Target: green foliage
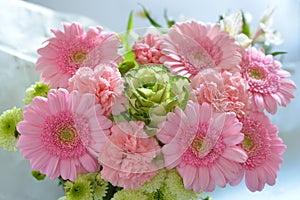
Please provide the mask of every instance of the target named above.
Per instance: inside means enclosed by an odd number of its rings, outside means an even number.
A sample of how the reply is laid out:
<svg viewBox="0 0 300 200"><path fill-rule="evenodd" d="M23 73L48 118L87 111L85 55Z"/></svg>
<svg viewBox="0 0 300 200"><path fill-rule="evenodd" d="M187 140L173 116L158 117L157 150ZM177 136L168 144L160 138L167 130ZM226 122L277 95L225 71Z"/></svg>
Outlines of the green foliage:
<svg viewBox="0 0 300 200"><path fill-rule="evenodd" d="M162 26L158 23L151 17L149 13L144 6L140 4L141 8L142 6L144 16L148 19L151 24L152 25L157 28L162 28Z"/></svg>
<svg viewBox="0 0 300 200"><path fill-rule="evenodd" d="M242 33L243 33L250 38L251 38L251 34L250 27L245 18L245 16L243 12L241 12L242 14L242 20L243 24L242 29Z"/></svg>
<svg viewBox="0 0 300 200"><path fill-rule="evenodd" d="M167 10L165 8L164 13L164 17L166 22L168 26L168 28L172 27L176 22L174 20L170 20L167 14Z"/></svg>
<svg viewBox="0 0 300 200"><path fill-rule="evenodd" d="M44 180L46 176L45 174L40 173L40 171L35 171L34 169L31 173L34 178L39 181Z"/></svg>

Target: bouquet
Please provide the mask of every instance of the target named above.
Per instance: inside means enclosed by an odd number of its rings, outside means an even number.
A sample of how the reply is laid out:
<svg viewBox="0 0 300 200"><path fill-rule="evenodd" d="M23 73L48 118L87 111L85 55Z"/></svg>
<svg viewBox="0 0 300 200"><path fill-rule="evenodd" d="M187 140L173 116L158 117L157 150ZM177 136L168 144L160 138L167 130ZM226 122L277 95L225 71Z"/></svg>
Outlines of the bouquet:
<svg viewBox="0 0 300 200"><path fill-rule="evenodd" d="M243 12L229 13L222 15L217 23L205 23L194 20L175 22L166 17L167 27L163 27L152 18L147 10L143 8L143 13L154 27L150 28L142 35L133 29L133 16L131 12L126 33L121 34L103 31L102 27L91 27L86 30L79 23L63 24L64 30L52 30L54 37L46 41L44 46L38 50L39 56L36 65L36 71L40 73L40 81L26 89L24 101L26 106L5 111L0 118L0 144L3 149L10 151L18 151L31 163L32 175L40 181L46 177L59 180L66 194L62 199L74 200L105 199L204 199L202 193L213 191L216 187L235 186L245 179L247 188L251 191L262 191L265 185L274 185L282 160L282 155L286 148L278 134L278 129L270 120L267 113L276 114L277 106L287 106L293 97L296 86L289 78L290 74L284 70L278 56L285 52L272 52L272 46L282 42L279 33L272 28L272 9L267 10L261 19L256 31L251 32L249 23Z"/></svg>

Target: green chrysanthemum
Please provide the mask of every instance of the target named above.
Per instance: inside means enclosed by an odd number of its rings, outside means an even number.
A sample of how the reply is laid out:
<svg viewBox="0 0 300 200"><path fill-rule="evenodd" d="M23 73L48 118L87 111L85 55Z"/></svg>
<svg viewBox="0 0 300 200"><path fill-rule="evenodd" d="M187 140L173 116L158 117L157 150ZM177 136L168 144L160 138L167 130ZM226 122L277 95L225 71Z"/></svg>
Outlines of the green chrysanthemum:
<svg viewBox="0 0 300 200"><path fill-rule="evenodd" d="M65 183L66 195L66 200L93 200L93 194L92 196L93 191L89 182L83 181L77 181L74 183L68 181Z"/></svg>
<svg viewBox="0 0 300 200"><path fill-rule="evenodd" d="M199 198L199 194L198 194L191 190L187 190L185 189L183 184L182 179L177 172L176 169L170 170L163 169L149 182L148 182L141 187L138 191L140 191L147 195L148 199L149 200L195 200Z"/></svg>
<svg viewBox="0 0 300 200"><path fill-rule="evenodd" d="M99 173L97 174L93 173L95 174L94 177L92 184L94 191L93 196L94 194L94 200L101 200L106 196L108 185L108 183L102 179Z"/></svg>
<svg viewBox="0 0 300 200"><path fill-rule="evenodd" d="M148 200L148 197L140 191L136 190L122 190L114 194L113 198L111 199L114 200Z"/></svg>
<svg viewBox="0 0 300 200"><path fill-rule="evenodd" d="M176 170L177 169L173 169L173 170L168 171L167 176L165 182L165 196L173 196L177 197L174 199L180 199L185 200L183 199L189 200L193 200L193 199L197 200L199 198L199 194L196 193L192 190L188 190L184 187L182 179Z"/></svg>
<svg viewBox="0 0 300 200"><path fill-rule="evenodd" d="M33 98L37 96L47 97L48 92L50 89L51 88L47 85L43 83L36 83L35 85L31 85L30 87L26 89L26 93L25 95L24 102L26 105L31 103Z"/></svg>
<svg viewBox="0 0 300 200"><path fill-rule="evenodd" d="M22 110L23 109L14 107L14 108L4 111L2 115L0 117L0 146L5 150L10 151L14 151L14 152L18 150L17 146L17 142L19 137L19 134L16 129L16 126L19 121L23 120L22 111Z"/></svg>
<svg viewBox="0 0 300 200"><path fill-rule="evenodd" d="M144 121L148 126L146 127L155 129L160 122L164 121L168 112L173 111L176 106L184 109L187 103L188 97L188 91L186 87L189 83L188 79L179 75L175 76L171 74L167 68L163 66L144 66L140 67L137 67L130 70L124 75L126 88L125 89L125 93L129 101L129 110L131 117L135 120Z"/></svg>
<svg viewBox="0 0 300 200"><path fill-rule="evenodd" d="M91 173L87 174L79 174L75 182L73 183L69 181L65 182L66 200L75 200L79 199L88 200L102 200L105 196L107 192L108 184L107 182L106 182L101 178L99 173Z"/></svg>
<svg viewBox="0 0 300 200"><path fill-rule="evenodd" d="M160 188L163 187L164 182L166 177L167 172L168 171L164 168L160 170L155 177L152 178L151 181L147 182L140 187L139 190L145 193L152 193L156 191Z"/></svg>

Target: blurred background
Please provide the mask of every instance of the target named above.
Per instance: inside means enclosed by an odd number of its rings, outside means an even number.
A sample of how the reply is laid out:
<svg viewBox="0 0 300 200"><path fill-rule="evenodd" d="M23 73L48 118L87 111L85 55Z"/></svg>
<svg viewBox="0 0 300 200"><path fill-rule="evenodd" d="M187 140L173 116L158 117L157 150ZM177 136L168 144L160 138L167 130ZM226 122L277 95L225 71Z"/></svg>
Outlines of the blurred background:
<svg viewBox="0 0 300 200"><path fill-rule="evenodd" d="M280 32L284 41L281 45L277 46L276 50L289 52L283 59L283 66L292 73L292 78L299 87L300 83L300 0L256 0L246 1L236 0L224 1L212 0L208 1L198 0L150 0L71 0L29 0L25 1L17 0L0 0L0 85L0 113L14 105L21 106L25 89L39 77L34 73L34 64L37 58L36 50L41 47L43 41L52 36L49 31L50 28L62 28L61 21L78 21L86 25L100 25L111 31L122 32L126 31L127 21L130 11L134 10L134 28L143 28L150 25L148 21L140 17L138 13L142 10L140 4L147 8L153 18L162 24L164 23L163 14L166 8L170 17L177 21L183 18L191 18L205 22L216 22L221 14L226 12L242 10L247 13L251 13L253 29L255 29L259 19L266 8L275 7L273 27ZM287 108L280 108L277 114L271 117L273 122L279 126L281 136L287 146L282 166L275 186L266 186L262 192L251 193L243 183L236 187L217 188L213 193L207 193L215 200L227 200L238 199L249 200L278 199L299 200L300 182L300 158L299 154L300 126L299 112L300 108L300 94L298 89L295 97ZM9 153L0 149L0 199L37 199L53 200L63 195L62 191L55 182L48 180L39 183L31 177L29 162L24 159L17 153Z"/></svg>
<svg viewBox="0 0 300 200"><path fill-rule="evenodd" d="M242 10L251 13L253 18L253 24L256 25L264 10L268 7L275 7L274 23L274 27L279 30L285 39L284 45L283 43L280 49L288 50L289 53L286 57L291 60L299 60L300 48L299 42L300 34L299 22L300 16L300 11L299 0L264 0L262 1L258 0L244 1L236 0L224 1L212 0L208 1L200 0L130 0L111 0L107 1L103 0L74 0L70 1L64 0L26 0L61 12L79 14L90 17L101 25L114 31L121 32L126 30L128 16L131 10L137 13L142 10L140 4L146 7L154 18L159 22L163 23L164 21L163 17L164 9L167 9L168 15L178 22L181 16L191 18L206 22L216 22L224 12ZM149 26L149 23L144 19L139 18L136 13L134 24L137 28Z"/></svg>

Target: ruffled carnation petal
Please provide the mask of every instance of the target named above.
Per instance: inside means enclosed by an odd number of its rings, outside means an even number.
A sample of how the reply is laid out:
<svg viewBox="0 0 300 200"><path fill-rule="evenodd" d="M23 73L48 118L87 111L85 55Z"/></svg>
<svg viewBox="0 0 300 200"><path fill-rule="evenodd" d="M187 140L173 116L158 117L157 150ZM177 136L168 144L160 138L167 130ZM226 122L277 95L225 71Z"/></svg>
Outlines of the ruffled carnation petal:
<svg viewBox="0 0 300 200"><path fill-rule="evenodd" d="M143 129L145 123L138 121L132 121L130 122L122 122L114 124L111 129L112 134L108 136L106 144L100 149L98 154L99 162L103 167L101 174L104 180L108 181L114 185L124 187L124 189L136 189L155 176L158 170L158 166L152 161L160 152L160 147L155 139L147 136Z"/></svg>
<svg viewBox="0 0 300 200"><path fill-rule="evenodd" d="M116 65L108 64L101 64L92 69L87 67L83 67L79 69L73 77L69 79L69 85L68 90L71 91L76 90L82 94L90 93L90 94L94 95L95 99L95 103L99 103L105 116L109 116L114 110L114 114L118 114L123 111L122 104L125 104L126 100L123 94L124 84L120 73ZM86 109L83 106L82 109Z"/></svg>

